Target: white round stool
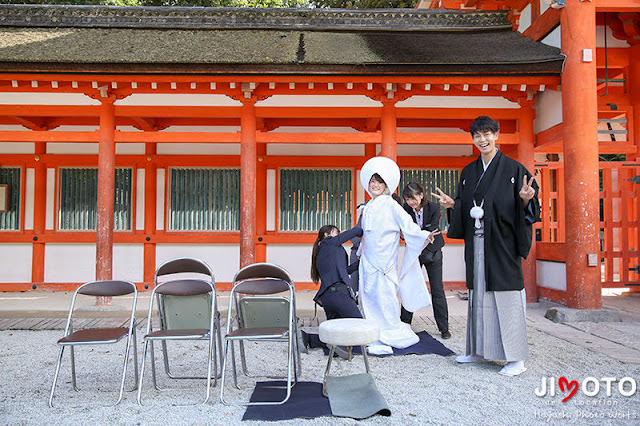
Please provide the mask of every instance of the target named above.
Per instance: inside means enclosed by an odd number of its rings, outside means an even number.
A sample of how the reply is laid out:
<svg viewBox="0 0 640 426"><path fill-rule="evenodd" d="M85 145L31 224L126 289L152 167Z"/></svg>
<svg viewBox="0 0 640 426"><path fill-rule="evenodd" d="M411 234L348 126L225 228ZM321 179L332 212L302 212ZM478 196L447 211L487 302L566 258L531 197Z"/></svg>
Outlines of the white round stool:
<svg viewBox="0 0 640 426"><path fill-rule="evenodd" d="M352 346L360 346L363 354L366 372L370 372L366 348L366 345L370 344L379 340L380 332L378 325L374 321L363 319L353 318L327 320L319 325L319 339L330 347L329 360L324 374L324 378L328 375L336 346L344 346L348 347L349 355L349 362L352 358Z"/></svg>

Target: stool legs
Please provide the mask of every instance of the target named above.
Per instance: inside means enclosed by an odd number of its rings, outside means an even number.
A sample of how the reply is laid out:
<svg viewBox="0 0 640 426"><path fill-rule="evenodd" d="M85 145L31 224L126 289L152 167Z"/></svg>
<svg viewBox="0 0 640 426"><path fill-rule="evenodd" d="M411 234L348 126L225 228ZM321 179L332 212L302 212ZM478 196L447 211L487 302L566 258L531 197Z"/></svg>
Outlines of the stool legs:
<svg viewBox="0 0 640 426"><path fill-rule="evenodd" d="M326 368L323 377L323 388L322 390L323 396L327 397L326 388L325 390L326 381L326 377L329 373L336 346L337 345L331 345L330 348L329 356ZM367 352L366 351L366 345L360 345L363 356L366 372L366 373L370 373L370 369ZM348 346L349 357L348 361L352 361L352 346Z"/></svg>
<svg viewBox="0 0 640 426"><path fill-rule="evenodd" d="M366 372L369 373L370 373L370 369L368 360L368 356L365 345L362 345L361 348L364 360Z"/></svg>

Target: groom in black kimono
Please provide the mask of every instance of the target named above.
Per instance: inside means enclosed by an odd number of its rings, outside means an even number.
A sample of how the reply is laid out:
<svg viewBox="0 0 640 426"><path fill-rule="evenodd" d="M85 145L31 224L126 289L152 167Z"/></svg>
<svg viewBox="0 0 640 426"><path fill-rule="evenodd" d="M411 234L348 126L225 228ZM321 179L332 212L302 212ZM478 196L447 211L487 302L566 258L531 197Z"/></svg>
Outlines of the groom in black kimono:
<svg viewBox="0 0 640 426"><path fill-rule="evenodd" d="M468 315L466 355L457 357L457 361L463 363L490 360L503 360L509 362L499 373L510 376L518 375L525 371L524 360L529 358L526 330L524 283L521 260L529 254L532 237L532 223L539 220L538 186L532 176L523 165L501 153L496 146L500 128L493 119L481 115L472 124L470 130L474 144L481 154L479 158L464 168L461 175L455 200L437 188L438 194L433 194L447 210L450 226L446 235L450 238L462 238L465 242L466 284L470 291Z"/></svg>

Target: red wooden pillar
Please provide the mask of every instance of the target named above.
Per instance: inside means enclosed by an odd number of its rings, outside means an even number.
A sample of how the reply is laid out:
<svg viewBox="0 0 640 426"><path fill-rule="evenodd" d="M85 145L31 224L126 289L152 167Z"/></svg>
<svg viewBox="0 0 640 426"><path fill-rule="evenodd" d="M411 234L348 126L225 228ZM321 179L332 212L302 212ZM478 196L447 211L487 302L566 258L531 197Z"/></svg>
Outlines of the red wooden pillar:
<svg viewBox="0 0 640 426"><path fill-rule="evenodd" d="M114 99L110 97L101 100L98 163L97 223L96 228L96 280L112 280L113 249L113 226L115 175L115 144L114 140L115 118ZM97 297L96 305L109 305L112 297Z"/></svg>
<svg viewBox="0 0 640 426"><path fill-rule="evenodd" d="M156 245L154 238L156 231L156 215L157 193L157 167L155 161L156 147L156 143L147 143L145 149L147 156L147 162L145 166L144 211L144 231L145 235L144 252L144 280L145 284L151 286L154 279L156 267Z"/></svg>
<svg viewBox="0 0 640 426"><path fill-rule="evenodd" d="M572 308L585 309L601 309L601 277L599 257L599 193L598 162L596 68L595 57L596 48L595 19L595 4L591 2L582 2L578 0L567 0L565 8L561 12L561 35L562 51L567 57L561 79L563 102L563 145L565 173L565 184L566 240L565 247L566 253L567 305ZM588 266L588 255L596 256L597 265Z"/></svg>
<svg viewBox="0 0 640 426"><path fill-rule="evenodd" d="M257 145L257 165L256 188L256 232L259 237L256 246L256 253L255 260L258 262L266 262L266 243L262 241L263 237L262 236L266 234L267 202L267 168L265 163L266 155L266 144Z"/></svg>
<svg viewBox="0 0 640 426"><path fill-rule="evenodd" d="M46 225L46 185L47 175L46 164L41 160L41 156L46 154L46 143L38 141L35 145L36 162L34 174L34 217L32 255L32 284L36 285L44 282L45 243L38 239L44 234Z"/></svg>
<svg viewBox="0 0 640 426"><path fill-rule="evenodd" d="M633 44L630 48L629 59L630 63L628 81L629 81L630 97L633 109L632 124L634 128L630 129L637 150L635 157L636 162L640 161L640 44ZM640 293L640 288L635 286L630 286L630 292L636 293ZM634 184L633 191L640 192L640 185ZM628 42L633 43L633 41Z"/></svg>
<svg viewBox="0 0 640 426"><path fill-rule="evenodd" d="M382 145L380 155L390 158L395 161L397 160L397 114L395 106L396 101L383 98L382 101L383 106L381 116Z"/></svg>
<svg viewBox="0 0 640 426"><path fill-rule="evenodd" d="M517 150L518 160L532 173L534 173L534 131L533 127L534 113L531 103L523 103L520 116L518 122L518 127L520 138ZM523 262L523 267L525 290L528 303L534 303L538 300L536 276L536 241L534 235L530 252L528 257Z"/></svg>
<svg viewBox="0 0 640 426"><path fill-rule="evenodd" d="M256 160L257 151L256 142L256 126L255 104L256 100L253 96L252 98L242 100L243 105L241 108L241 157L240 161L241 165L240 220L240 267L254 263L256 258L256 173L257 169Z"/></svg>

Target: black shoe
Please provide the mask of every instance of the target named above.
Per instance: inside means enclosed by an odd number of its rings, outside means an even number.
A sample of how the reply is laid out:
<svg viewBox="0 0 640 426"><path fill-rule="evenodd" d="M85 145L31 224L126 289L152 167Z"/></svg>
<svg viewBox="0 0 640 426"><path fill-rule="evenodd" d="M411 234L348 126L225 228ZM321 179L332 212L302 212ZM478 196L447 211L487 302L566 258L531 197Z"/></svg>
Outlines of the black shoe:
<svg viewBox="0 0 640 426"><path fill-rule="evenodd" d="M310 340L308 335L306 332L299 329L298 332L298 344L300 352L304 353L308 353L308 350L310 346Z"/></svg>
<svg viewBox="0 0 640 426"><path fill-rule="evenodd" d="M342 359L347 360L349 360L349 353L348 348L343 347L339 346L336 346L334 351L334 355L335 354Z"/></svg>
<svg viewBox="0 0 640 426"><path fill-rule="evenodd" d="M442 339L448 339L452 337L451 333L447 330L442 332L441 331L441 335Z"/></svg>

